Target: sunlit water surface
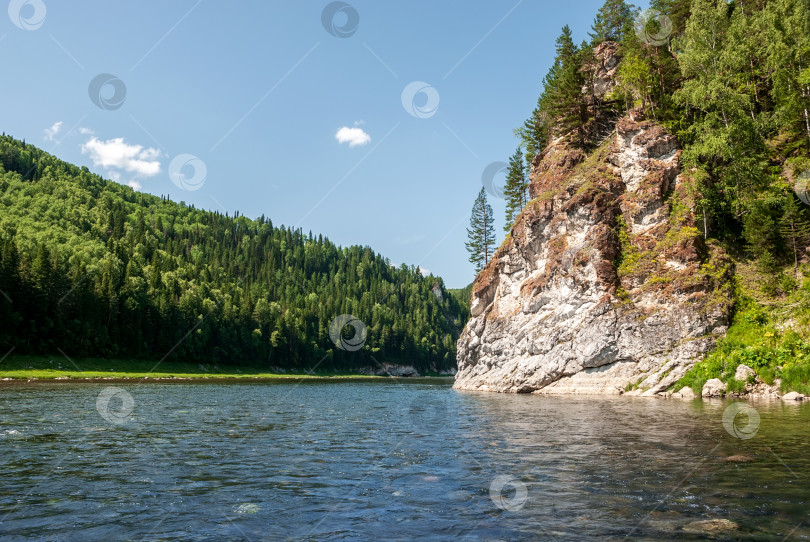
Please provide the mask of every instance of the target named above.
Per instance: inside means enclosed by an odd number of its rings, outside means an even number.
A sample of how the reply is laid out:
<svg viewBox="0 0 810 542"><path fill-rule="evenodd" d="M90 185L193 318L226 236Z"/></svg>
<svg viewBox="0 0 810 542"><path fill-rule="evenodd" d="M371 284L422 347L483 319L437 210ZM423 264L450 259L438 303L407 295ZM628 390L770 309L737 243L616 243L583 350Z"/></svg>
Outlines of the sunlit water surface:
<svg viewBox="0 0 810 542"><path fill-rule="evenodd" d="M439 540L454 539L487 540L580 539L588 537L646 539L807 539L810 535L810 405L754 404L761 419L754 438L734 438L723 425L723 411L732 403L624 398L547 397L460 393L451 389L448 381L402 380L369 382L114 384L130 393L135 407L126 419L105 420L96 407L103 384L41 384L0 386L0 537L4 540ZM693 522L710 519L731 520L739 529L708 534ZM114 414L126 406L118 396L107 406Z"/></svg>

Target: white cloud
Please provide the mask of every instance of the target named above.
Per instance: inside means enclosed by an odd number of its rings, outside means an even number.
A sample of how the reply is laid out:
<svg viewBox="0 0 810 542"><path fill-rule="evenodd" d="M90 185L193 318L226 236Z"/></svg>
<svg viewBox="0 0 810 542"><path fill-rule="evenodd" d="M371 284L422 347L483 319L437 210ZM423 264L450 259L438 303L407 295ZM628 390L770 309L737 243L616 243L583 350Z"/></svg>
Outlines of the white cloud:
<svg viewBox="0 0 810 542"><path fill-rule="evenodd" d="M141 183L138 183L140 182L133 180L131 180L126 184L131 187L136 191L141 189L142 187Z"/></svg>
<svg viewBox="0 0 810 542"><path fill-rule="evenodd" d="M55 141L56 137L61 130L63 123L62 121L56 121L51 127L44 130L44 139L47 141Z"/></svg>
<svg viewBox="0 0 810 542"><path fill-rule="evenodd" d="M84 135L92 135L95 133L92 129L84 127L80 127L78 130L79 134Z"/></svg>
<svg viewBox="0 0 810 542"><path fill-rule="evenodd" d="M120 173L114 170L121 170L142 177L151 177L157 175L161 170L159 159L162 153L156 148L145 148L140 145L130 145L124 142L124 138L116 138L105 141L100 140L94 136L81 146L82 154L88 154L96 167L103 167L110 172L111 177Z"/></svg>
<svg viewBox="0 0 810 542"><path fill-rule="evenodd" d="M429 269L419 266L418 268L424 278L431 274L431 271Z"/></svg>
<svg viewBox="0 0 810 542"><path fill-rule="evenodd" d="M335 137L339 143L349 143L349 147L361 146L367 144L371 141L371 137L362 129L356 126L352 127L344 126L339 129L336 134Z"/></svg>

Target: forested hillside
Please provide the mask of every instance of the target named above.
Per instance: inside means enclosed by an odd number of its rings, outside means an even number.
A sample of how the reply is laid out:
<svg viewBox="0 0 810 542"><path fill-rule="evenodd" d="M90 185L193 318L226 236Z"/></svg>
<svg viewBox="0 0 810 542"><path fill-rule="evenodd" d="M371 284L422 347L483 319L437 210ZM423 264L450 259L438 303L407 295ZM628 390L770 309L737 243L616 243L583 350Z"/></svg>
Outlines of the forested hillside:
<svg viewBox="0 0 810 542"><path fill-rule="evenodd" d="M411 364L423 371L451 369L455 364L455 343L469 311L447 292L440 277L423 277L415 267L396 267L366 246L338 247L324 237L273 225L269 219L224 215L138 192L61 161L39 149L4 135L0 140L0 351L4 354L13 346L15 354L45 353L95 357L160 359L305 369L350 370L386 362ZM366 344L356 352L336 348L329 334L330 323L341 314L352 314L367 326Z"/></svg>

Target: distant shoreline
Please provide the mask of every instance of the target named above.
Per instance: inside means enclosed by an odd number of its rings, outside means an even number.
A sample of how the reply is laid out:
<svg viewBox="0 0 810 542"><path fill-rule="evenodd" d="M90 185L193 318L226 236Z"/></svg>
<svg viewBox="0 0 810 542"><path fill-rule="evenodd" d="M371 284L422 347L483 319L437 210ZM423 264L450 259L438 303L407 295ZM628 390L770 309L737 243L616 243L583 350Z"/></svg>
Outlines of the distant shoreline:
<svg viewBox="0 0 810 542"><path fill-rule="evenodd" d="M99 383L110 384L155 383L168 384L175 383L179 384L206 383L261 383L298 381L317 382L355 382L406 381L441 381L450 383L454 380L454 376L430 376L408 377L354 375L323 376L302 374L304 375L252 376L233 376L208 375L197 377L128 377L110 376L102 378L84 377L56 378L17 378L3 377L0 381L0 387L27 384L88 384Z"/></svg>
<svg viewBox="0 0 810 542"><path fill-rule="evenodd" d="M136 381L169 383L174 382L186 383L195 382L268 382L297 380L316 381L376 381L394 379L416 380L421 379L434 379L451 380L454 376L429 373L417 376L370 375L354 372L281 372L275 367L269 370L256 367L218 365L117 359L85 358L68 359L61 356L22 356L11 356L0 364L0 384L37 383L131 383Z"/></svg>

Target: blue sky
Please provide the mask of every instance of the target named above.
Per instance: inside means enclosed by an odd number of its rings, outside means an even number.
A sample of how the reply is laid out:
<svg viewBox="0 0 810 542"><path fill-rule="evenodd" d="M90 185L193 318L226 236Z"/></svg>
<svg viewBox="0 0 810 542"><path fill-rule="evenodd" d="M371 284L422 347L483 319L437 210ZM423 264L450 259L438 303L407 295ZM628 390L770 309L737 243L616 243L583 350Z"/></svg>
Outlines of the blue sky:
<svg viewBox="0 0 810 542"><path fill-rule="evenodd" d="M444 278L448 287L464 287L475 275L464 246L470 209L481 186L482 171L494 161L506 161L518 145L513 133L534 107L542 80L553 59L554 42L564 24L570 25L578 42L585 38L602 0L478 2L456 0L391 2L356 0L336 11L329 29L346 37L333 36L322 23L328 1L224 2L190 0L121 2L95 1L11 0L8 17L0 18L0 54L6 75L0 87L2 130L113 180L205 208L271 218L273 222L323 234L336 243L368 245L395 263L415 264ZM503 202L490 197L502 240ZM423 90L409 99L405 89Z"/></svg>

